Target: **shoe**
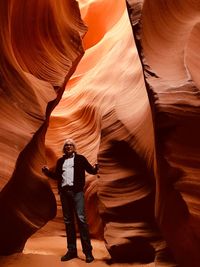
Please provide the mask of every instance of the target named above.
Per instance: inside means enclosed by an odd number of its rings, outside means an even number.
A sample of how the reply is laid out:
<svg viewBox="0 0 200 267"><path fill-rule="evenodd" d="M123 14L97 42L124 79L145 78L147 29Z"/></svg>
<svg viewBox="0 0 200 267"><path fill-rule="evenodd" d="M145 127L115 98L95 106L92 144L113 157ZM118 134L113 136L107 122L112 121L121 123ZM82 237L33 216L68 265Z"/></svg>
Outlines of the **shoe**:
<svg viewBox="0 0 200 267"><path fill-rule="evenodd" d="M77 252L70 252L68 251L65 255L61 257L61 261L66 261L70 260L74 258L77 258Z"/></svg>
<svg viewBox="0 0 200 267"><path fill-rule="evenodd" d="M90 263L90 262L94 261L94 258L92 254L88 254L87 256L86 254L86 263Z"/></svg>

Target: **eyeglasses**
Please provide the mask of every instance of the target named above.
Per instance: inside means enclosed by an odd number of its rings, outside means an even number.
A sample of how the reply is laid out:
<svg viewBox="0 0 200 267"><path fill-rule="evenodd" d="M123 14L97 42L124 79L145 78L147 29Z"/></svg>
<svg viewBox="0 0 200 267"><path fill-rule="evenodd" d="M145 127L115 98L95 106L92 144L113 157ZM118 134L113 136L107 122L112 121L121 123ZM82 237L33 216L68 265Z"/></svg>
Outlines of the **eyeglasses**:
<svg viewBox="0 0 200 267"><path fill-rule="evenodd" d="M72 144L65 144L65 148L67 146L75 146Z"/></svg>

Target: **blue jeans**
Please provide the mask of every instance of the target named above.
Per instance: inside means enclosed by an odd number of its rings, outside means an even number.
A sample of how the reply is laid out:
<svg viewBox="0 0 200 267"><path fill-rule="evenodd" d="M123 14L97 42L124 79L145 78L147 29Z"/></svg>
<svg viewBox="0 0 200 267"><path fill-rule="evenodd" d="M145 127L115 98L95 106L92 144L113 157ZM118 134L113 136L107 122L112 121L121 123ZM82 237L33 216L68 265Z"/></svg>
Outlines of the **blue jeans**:
<svg viewBox="0 0 200 267"><path fill-rule="evenodd" d="M60 197L61 201L65 225L66 226L67 242L68 251L71 252L75 252L77 251L76 242L76 238L75 217L76 217L80 234L81 242L82 246L82 250L84 254L88 254L91 253L92 249L89 233L88 226L86 219L84 207L84 194L81 190L81 192L77 192L69 191L64 188L62 188L60 193Z"/></svg>

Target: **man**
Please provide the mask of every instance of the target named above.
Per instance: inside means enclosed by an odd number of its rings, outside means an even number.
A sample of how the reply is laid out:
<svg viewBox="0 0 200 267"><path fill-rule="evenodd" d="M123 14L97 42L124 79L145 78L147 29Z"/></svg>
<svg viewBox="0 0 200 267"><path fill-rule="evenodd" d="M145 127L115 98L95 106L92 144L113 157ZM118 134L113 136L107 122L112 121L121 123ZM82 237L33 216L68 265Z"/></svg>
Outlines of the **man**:
<svg viewBox="0 0 200 267"><path fill-rule="evenodd" d="M64 220L66 228L67 240L67 244L68 250L66 254L61 257L61 261L67 261L77 257L76 236L75 225L75 221L74 214L76 217L79 229L83 253L86 255L86 263L92 262L94 258L92 254L92 248L90 239L89 234L88 225L86 219L84 208L84 193L83 193L85 182L85 171L91 174L97 174L98 169L98 165L96 163L93 167L84 156L76 153L76 147L75 143L73 139L67 139L64 143L63 149L64 155L58 159L56 166L55 172L50 171L45 165L42 170L46 175L57 180L58 184L58 189L60 196L61 201Z"/></svg>

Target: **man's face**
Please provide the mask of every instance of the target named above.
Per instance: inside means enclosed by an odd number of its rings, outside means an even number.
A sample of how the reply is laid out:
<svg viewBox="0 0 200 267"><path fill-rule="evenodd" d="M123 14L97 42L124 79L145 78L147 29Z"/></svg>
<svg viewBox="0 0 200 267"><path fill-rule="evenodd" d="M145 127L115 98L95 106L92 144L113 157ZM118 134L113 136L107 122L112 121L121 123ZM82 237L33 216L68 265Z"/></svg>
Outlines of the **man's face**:
<svg viewBox="0 0 200 267"><path fill-rule="evenodd" d="M74 151L74 146L71 142L67 142L64 146L64 153L67 154L72 154Z"/></svg>

